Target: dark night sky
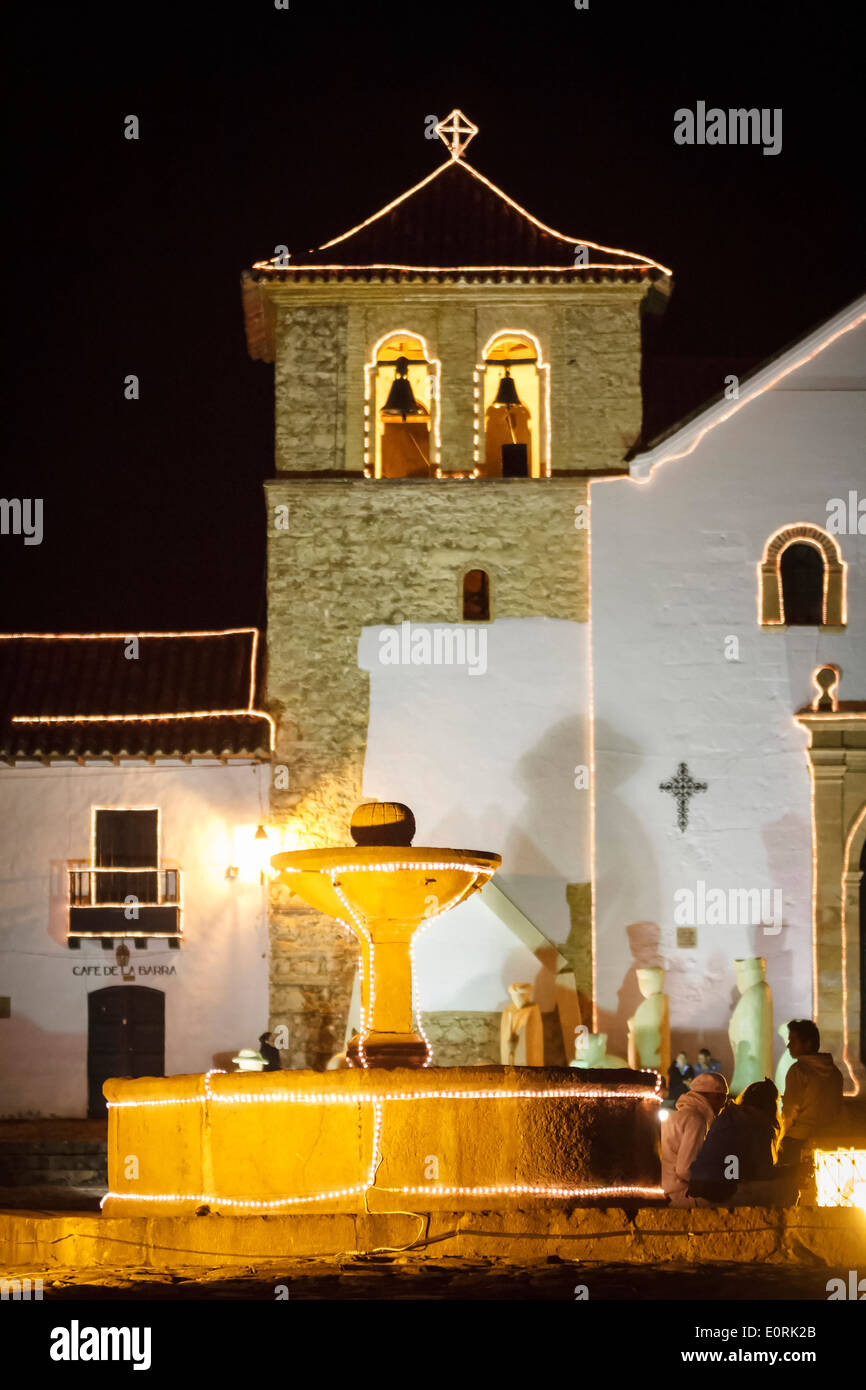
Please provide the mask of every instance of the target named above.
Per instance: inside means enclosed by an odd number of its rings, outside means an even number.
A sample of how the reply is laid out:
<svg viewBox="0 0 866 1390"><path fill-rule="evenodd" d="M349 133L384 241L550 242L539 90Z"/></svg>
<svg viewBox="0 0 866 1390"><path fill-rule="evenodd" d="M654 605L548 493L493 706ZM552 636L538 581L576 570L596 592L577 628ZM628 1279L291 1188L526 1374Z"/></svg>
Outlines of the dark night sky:
<svg viewBox="0 0 866 1390"><path fill-rule="evenodd" d="M247 358L240 307L239 272L282 242L301 250L345 230L431 170L442 155L424 136L424 116L460 106L480 127L469 161L543 220L570 233L650 255L675 269L675 291L666 316L650 326L646 350L655 365L686 355L756 358L773 353L863 292L862 124L855 6L736 3L625 4L596 0L582 13L568 0L491 4L377 6L296 0L282 13L268 0L216 5L23 6L6 30L8 246L4 260L7 354L3 496L45 498L45 537L40 547L2 536L4 630L125 630L264 623L264 518L261 482L272 466L273 371ZM715 106L783 107L783 149L775 158L755 148L681 148L673 143L673 111L702 99ZM123 400L125 374L141 377L141 401ZM142 120L137 144L122 138L128 112Z"/></svg>

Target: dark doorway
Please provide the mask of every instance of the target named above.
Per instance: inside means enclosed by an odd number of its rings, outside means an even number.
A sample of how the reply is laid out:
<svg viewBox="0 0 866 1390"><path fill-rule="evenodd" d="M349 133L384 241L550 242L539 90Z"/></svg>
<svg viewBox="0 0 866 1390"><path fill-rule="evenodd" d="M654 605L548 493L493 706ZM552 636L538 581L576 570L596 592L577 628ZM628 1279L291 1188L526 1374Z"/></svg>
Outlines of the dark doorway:
<svg viewBox="0 0 866 1390"><path fill-rule="evenodd" d="M88 994L88 1117L103 1118L107 1112L102 1087L105 1080L112 1077L164 1076L164 1027L165 1001L163 991L131 985L104 988Z"/></svg>
<svg viewBox="0 0 866 1390"><path fill-rule="evenodd" d="M782 553L780 565L785 625L817 625L823 624L824 560L822 553L813 545L806 543L795 543L788 546Z"/></svg>

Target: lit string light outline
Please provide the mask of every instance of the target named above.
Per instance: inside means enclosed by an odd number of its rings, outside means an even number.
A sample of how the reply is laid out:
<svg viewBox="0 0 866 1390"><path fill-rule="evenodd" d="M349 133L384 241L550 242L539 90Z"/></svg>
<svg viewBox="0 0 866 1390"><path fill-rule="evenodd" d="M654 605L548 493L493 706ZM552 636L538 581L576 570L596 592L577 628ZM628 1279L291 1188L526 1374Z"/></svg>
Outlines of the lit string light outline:
<svg viewBox="0 0 866 1390"><path fill-rule="evenodd" d="M521 1195L568 1198L578 1197L623 1196L661 1198L661 1188L644 1186L572 1187L531 1184L494 1184L471 1187L408 1186L393 1188L376 1188L375 1179L380 1162L384 1103L389 1101L460 1100L483 1101L583 1099L637 1100L660 1104L662 1077L656 1071L654 1089L615 1090L601 1087L570 1087L560 1089L436 1091L390 1093L298 1092L279 1090L225 1095L211 1090L210 1077L220 1073L215 1070L205 1074L203 1092L195 1096L126 1101L107 1101L109 1110L135 1109L194 1104L292 1103L355 1106L362 1103L373 1105L374 1118L372 1152L366 1182L311 1195L273 1199L230 1199L208 1194L139 1194L108 1192L99 1206L108 1200L136 1202L192 1202L219 1208L272 1209L283 1206L297 1206L378 1191L403 1195L474 1196Z"/></svg>
<svg viewBox="0 0 866 1390"><path fill-rule="evenodd" d="M758 568L758 621L762 627L785 626L784 595L781 572L782 555L793 544L808 544L821 555L823 579L822 596L822 627L827 625L830 572L830 565L839 566L841 587L840 626L847 625L847 565L838 541L822 527L810 522L797 522L783 524L768 538ZM776 592L780 616L778 620L768 618L764 612L763 570L772 563L774 567ZM770 554L781 536L787 537L770 561Z"/></svg>
<svg viewBox="0 0 866 1390"><path fill-rule="evenodd" d="M689 444L681 448L675 445L668 451L664 443L634 458L630 466L631 481L642 485L650 482L655 469L666 463L684 458L690 455L710 432L771 389L800 367L811 361L834 342L866 321L866 310L828 334L810 349L777 372L769 379L764 381L755 389L734 402L731 408L713 416L695 435ZM695 424L689 424L673 436L687 435ZM765 376L767 372L760 372L758 381ZM715 409L711 405L709 413Z"/></svg>
<svg viewBox="0 0 866 1390"><path fill-rule="evenodd" d="M322 244L318 249L323 251L337 245L377 221L419 191L444 172L457 164L541 231L571 247L578 245L607 254L628 257L628 264L621 265L591 264L579 267L570 266L528 267L499 266L419 267L396 265L370 265L366 266L324 265L294 266L289 268L300 273L306 270L367 270L371 269L428 272L455 270L460 271L521 270L533 273L596 270L658 270L665 276L672 276L671 269L652 259L620 248L611 248L584 238L565 235L542 222L462 158L462 152L468 142L461 144L455 139L456 149L448 140L443 141L449 146L449 158L421 180L375 213L344 233ZM456 126L460 119L471 127L473 136L479 130L456 108L436 128L438 133L453 118ZM268 271L287 269L273 264L279 258L275 256L268 260L256 262L252 269Z"/></svg>

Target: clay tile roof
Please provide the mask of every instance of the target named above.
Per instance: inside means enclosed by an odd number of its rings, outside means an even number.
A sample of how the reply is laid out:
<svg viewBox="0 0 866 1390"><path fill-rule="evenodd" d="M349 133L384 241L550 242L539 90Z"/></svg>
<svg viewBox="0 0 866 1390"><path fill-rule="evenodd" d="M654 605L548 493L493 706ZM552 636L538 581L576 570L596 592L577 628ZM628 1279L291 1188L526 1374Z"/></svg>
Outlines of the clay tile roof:
<svg viewBox="0 0 866 1390"><path fill-rule="evenodd" d="M670 270L647 257L566 234L544 224L469 164L460 153L454 153L422 180L361 223L314 250L292 255L287 266L275 258L255 263L253 278L290 278L302 270L331 274L335 271L393 270L402 275L413 271L487 273L493 270L533 270L580 278L588 270L618 277L670 276ZM575 247L586 246L589 257L575 267Z"/></svg>
<svg viewBox="0 0 866 1390"><path fill-rule="evenodd" d="M258 633L254 628L217 632L138 635L138 657L128 658L129 636L118 634L80 635L0 635L0 759L7 761L59 758L268 757L270 745L270 721L256 706L258 675Z"/></svg>
<svg viewBox="0 0 866 1390"><path fill-rule="evenodd" d="M578 241L545 227L462 160L450 159L414 189L368 221L315 251L292 257L292 264L303 265L331 262L349 266L405 266L442 268L475 267L573 268ZM647 270L653 264L640 257L592 247L589 263L603 267L627 264Z"/></svg>

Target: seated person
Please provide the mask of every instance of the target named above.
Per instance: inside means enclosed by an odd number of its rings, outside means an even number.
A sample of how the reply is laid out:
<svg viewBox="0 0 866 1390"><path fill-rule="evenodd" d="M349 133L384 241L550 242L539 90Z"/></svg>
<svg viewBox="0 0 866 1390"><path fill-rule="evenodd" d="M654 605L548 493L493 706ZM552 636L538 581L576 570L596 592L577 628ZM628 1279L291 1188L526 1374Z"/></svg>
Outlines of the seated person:
<svg viewBox="0 0 866 1390"><path fill-rule="evenodd" d="M718 1060L711 1056L709 1049L703 1048L698 1051L698 1061L695 1070L696 1075L708 1072L721 1073L722 1069L721 1064Z"/></svg>
<svg viewBox="0 0 866 1390"><path fill-rule="evenodd" d="M668 1090L666 1108L674 1108L677 1100L688 1091L690 1083L696 1074L689 1064L685 1052L679 1052L669 1069L668 1078Z"/></svg>
<svg viewBox="0 0 866 1390"><path fill-rule="evenodd" d="M788 1025L788 1051L795 1060L786 1075L782 1109L782 1144L779 1161L785 1166L795 1166L799 1164L804 1143L819 1134L837 1118L840 1112L843 1092L843 1078L830 1053L820 1051L820 1033L812 1020L792 1020Z"/></svg>
<svg viewBox="0 0 866 1390"><path fill-rule="evenodd" d="M687 1194L703 1203L727 1203L737 1196L739 1205L749 1200L758 1204L776 1200L782 1190L769 1185L777 1171L775 1165L779 1128L777 1113L778 1093L773 1080L767 1079L748 1086L738 1100L727 1103L712 1125L703 1146L692 1165Z"/></svg>
<svg viewBox="0 0 866 1390"><path fill-rule="evenodd" d="M266 1032L259 1036L260 1048L260 1053L265 1062L264 1071L282 1070L279 1051L273 1044L274 1035L270 1032Z"/></svg>
<svg viewBox="0 0 866 1390"><path fill-rule="evenodd" d="M708 1130L727 1099L727 1083L724 1077L715 1073L707 1073L693 1079L688 1091L677 1100L675 1109L661 1128L661 1184L672 1206L695 1207L698 1201L688 1195L691 1167L703 1146Z"/></svg>

